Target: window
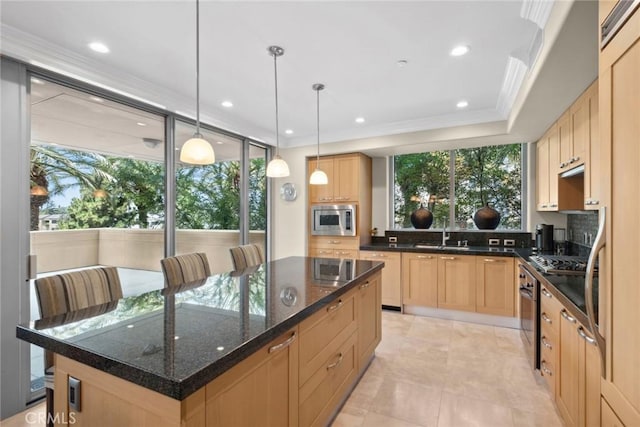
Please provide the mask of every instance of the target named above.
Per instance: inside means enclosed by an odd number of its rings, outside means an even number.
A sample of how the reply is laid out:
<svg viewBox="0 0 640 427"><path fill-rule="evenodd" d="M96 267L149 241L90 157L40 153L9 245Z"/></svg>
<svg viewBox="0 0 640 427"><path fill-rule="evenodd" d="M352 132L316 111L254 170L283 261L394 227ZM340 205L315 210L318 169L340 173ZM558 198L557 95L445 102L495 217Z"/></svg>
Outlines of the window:
<svg viewBox="0 0 640 427"><path fill-rule="evenodd" d="M523 144L511 144L474 148L431 152L394 156L394 229L412 228L410 214L422 204L433 213L434 218L432 228L439 228L453 220L455 229L477 229L473 221L474 211L488 204L502 215L498 229L513 230L521 230L523 225L522 218L522 178L523 174L522 159Z"/></svg>

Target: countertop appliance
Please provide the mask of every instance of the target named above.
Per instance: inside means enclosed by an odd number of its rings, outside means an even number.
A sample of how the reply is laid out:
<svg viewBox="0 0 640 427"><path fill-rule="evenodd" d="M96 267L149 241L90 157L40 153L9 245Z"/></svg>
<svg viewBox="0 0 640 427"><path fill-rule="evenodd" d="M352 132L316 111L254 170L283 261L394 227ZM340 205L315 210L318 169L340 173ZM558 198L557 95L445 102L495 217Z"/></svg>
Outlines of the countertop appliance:
<svg viewBox="0 0 640 427"><path fill-rule="evenodd" d="M356 236L356 205L312 205L311 209L312 213L312 228L311 235L350 236Z"/></svg>
<svg viewBox="0 0 640 427"><path fill-rule="evenodd" d="M519 287L520 309L520 320L521 338L526 347L530 362L534 369L538 369L540 361L540 351L539 347L540 337L539 312L539 296L540 288L539 283L536 279L522 264L519 268Z"/></svg>
<svg viewBox="0 0 640 427"><path fill-rule="evenodd" d="M552 252L554 249L554 226L550 224L537 224L535 231L535 246L538 251L548 252Z"/></svg>
<svg viewBox="0 0 640 427"><path fill-rule="evenodd" d="M541 254L530 256L530 261L538 270L548 274L571 275L579 275L584 276L586 273L588 259L584 257L563 255L550 255Z"/></svg>

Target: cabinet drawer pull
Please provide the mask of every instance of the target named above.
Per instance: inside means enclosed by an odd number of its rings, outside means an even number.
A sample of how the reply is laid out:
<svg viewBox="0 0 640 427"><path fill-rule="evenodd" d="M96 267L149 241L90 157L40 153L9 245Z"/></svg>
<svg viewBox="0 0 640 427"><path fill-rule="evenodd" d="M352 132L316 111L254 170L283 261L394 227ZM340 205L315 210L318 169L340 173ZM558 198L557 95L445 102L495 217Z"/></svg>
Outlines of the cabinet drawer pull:
<svg viewBox="0 0 640 427"><path fill-rule="evenodd" d="M541 361L541 368L540 368L543 373L549 376L553 376L553 374L551 370L546 367L546 363L543 359L543 361Z"/></svg>
<svg viewBox="0 0 640 427"><path fill-rule="evenodd" d="M551 349L554 347L549 343L546 341L546 337L544 336L542 337L541 338L541 342L546 348Z"/></svg>
<svg viewBox="0 0 640 427"><path fill-rule="evenodd" d="M336 253L339 255L345 255L350 254L353 252L347 251L337 251Z"/></svg>
<svg viewBox="0 0 640 427"><path fill-rule="evenodd" d="M327 370L329 370L335 368L341 364L343 360L343 354L341 353L339 353L338 358L335 362L328 365L327 366Z"/></svg>
<svg viewBox="0 0 640 427"><path fill-rule="evenodd" d="M543 312L541 315L542 320L549 324L551 324L553 323L551 319L547 316L546 312Z"/></svg>
<svg viewBox="0 0 640 427"><path fill-rule="evenodd" d="M338 303L331 306L327 307L327 312L329 312L333 311L337 309L343 305L343 301L341 300L340 299Z"/></svg>
<svg viewBox="0 0 640 427"><path fill-rule="evenodd" d="M286 340L279 344L273 346L269 348L268 352L271 353L282 349L288 346L296 340L297 336L296 332L293 332L291 336Z"/></svg>
<svg viewBox="0 0 640 427"><path fill-rule="evenodd" d="M578 334L588 343L592 345L596 345L596 340L586 335L582 326L579 326L577 330Z"/></svg>
<svg viewBox="0 0 640 427"><path fill-rule="evenodd" d="M321 254L330 254L334 252L331 250L319 250L318 253Z"/></svg>
<svg viewBox="0 0 640 427"><path fill-rule="evenodd" d="M555 202L554 204L549 205L549 207L556 208L554 207L558 207L558 206Z"/></svg>
<svg viewBox="0 0 640 427"><path fill-rule="evenodd" d="M574 317L570 316L566 310L567 309L562 309L561 312L561 316L567 320L572 323L576 323L576 319Z"/></svg>
<svg viewBox="0 0 640 427"><path fill-rule="evenodd" d="M563 168L567 166L567 163L563 162L561 162L559 166L561 168Z"/></svg>
<svg viewBox="0 0 640 427"><path fill-rule="evenodd" d="M433 259L433 256L427 255L419 255L415 258L422 259Z"/></svg>
<svg viewBox="0 0 640 427"><path fill-rule="evenodd" d="M591 204L594 205L599 205L599 201L597 200L591 200Z"/></svg>
<svg viewBox="0 0 640 427"><path fill-rule="evenodd" d="M362 289L368 288L370 285L371 284L370 281L366 281L365 283L360 285L359 288Z"/></svg>
<svg viewBox="0 0 640 427"><path fill-rule="evenodd" d="M547 204L543 204L542 203L541 208L546 208L549 206Z"/></svg>
<svg viewBox="0 0 640 427"><path fill-rule="evenodd" d="M328 240L328 243L331 244L340 244L340 241L338 240Z"/></svg>
<svg viewBox="0 0 640 427"><path fill-rule="evenodd" d="M318 200L322 201L331 201L334 199L331 197L323 197Z"/></svg>
<svg viewBox="0 0 640 427"><path fill-rule="evenodd" d="M547 290L544 288L542 288L541 291L542 295L543 295L549 298L553 298L552 294Z"/></svg>
<svg viewBox="0 0 640 427"><path fill-rule="evenodd" d="M485 261L483 262L496 263L501 263L505 262L504 260L500 259L495 259L487 258L483 260Z"/></svg>
<svg viewBox="0 0 640 427"><path fill-rule="evenodd" d="M439 257L443 260L454 260L457 258L452 256L450 257L446 257L442 256L444 257Z"/></svg>

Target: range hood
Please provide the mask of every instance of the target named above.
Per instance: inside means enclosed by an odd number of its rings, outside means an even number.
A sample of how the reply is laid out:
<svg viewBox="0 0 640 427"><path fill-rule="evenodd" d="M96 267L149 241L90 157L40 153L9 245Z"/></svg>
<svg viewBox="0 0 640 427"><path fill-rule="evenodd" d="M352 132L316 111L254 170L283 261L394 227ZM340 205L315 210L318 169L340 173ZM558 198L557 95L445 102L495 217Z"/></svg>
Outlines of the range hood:
<svg viewBox="0 0 640 427"><path fill-rule="evenodd" d="M585 171L585 167L584 165L580 165L580 166L574 168L570 170L564 172L560 174L561 179L562 178L567 178L579 175L583 175Z"/></svg>

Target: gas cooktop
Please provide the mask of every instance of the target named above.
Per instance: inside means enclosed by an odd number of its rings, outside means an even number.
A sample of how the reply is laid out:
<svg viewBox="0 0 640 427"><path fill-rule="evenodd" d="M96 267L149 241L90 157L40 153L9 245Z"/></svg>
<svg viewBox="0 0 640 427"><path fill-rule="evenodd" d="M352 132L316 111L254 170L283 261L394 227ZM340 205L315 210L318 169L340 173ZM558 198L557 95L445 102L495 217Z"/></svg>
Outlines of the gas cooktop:
<svg viewBox="0 0 640 427"><path fill-rule="evenodd" d="M586 257L559 255L531 255L530 259L533 265L542 272L550 274L573 275L585 275L588 261Z"/></svg>

